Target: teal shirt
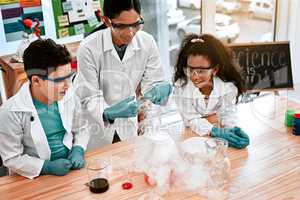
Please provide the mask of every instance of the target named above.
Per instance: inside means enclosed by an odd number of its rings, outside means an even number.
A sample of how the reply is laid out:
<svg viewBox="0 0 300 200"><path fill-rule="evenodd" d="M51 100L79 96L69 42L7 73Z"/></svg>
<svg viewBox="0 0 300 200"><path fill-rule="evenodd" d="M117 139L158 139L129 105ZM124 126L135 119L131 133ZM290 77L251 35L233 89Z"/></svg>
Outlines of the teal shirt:
<svg viewBox="0 0 300 200"><path fill-rule="evenodd" d="M44 104L36 100L32 100L38 113L38 115L45 133L47 138L48 143L51 151L51 160L55 160L61 158L67 158L69 153L69 149L63 144L64 134L65 136L66 131L63 125L59 111L57 102L52 103L54 104L48 105Z"/></svg>

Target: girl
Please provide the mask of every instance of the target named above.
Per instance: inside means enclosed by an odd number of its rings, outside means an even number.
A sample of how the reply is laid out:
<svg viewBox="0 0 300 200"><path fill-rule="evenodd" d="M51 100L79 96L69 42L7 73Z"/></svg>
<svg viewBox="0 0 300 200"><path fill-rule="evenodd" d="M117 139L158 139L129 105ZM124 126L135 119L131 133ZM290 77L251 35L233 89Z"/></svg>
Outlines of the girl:
<svg viewBox="0 0 300 200"><path fill-rule="evenodd" d="M187 36L183 41L181 47L175 67L174 86L174 94L176 103L186 126L190 127L193 131L201 136L206 135L210 135L213 137L219 137L227 140L230 146L238 148L245 148L249 143L249 137L239 128L234 126L233 122L234 118L235 105L238 98L243 92L243 81L241 76L233 62L232 56L223 44L213 36L208 34L200 35L192 34ZM223 128L219 128L210 123L206 118L217 114L220 123Z"/></svg>

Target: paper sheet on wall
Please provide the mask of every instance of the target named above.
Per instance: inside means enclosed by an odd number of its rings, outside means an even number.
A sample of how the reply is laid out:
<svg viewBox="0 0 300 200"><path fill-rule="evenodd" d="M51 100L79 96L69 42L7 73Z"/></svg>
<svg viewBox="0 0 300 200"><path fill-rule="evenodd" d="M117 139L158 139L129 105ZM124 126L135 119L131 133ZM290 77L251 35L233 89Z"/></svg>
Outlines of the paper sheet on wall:
<svg viewBox="0 0 300 200"><path fill-rule="evenodd" d="M84 8L84 12L86 16L86 18L89 24L89 26L93 27L97 25L99 23L95 15L94 11L98 9L99 7L99 1L97 1L98 5L98 7L96 6L94 1L90 0L87 0L87 3L85 7Z"/></svg>
<svg viewBox="0 0 300 200"><path fill-rule="evenodd" d="M101 10L101 7L99 3L99 0L91 0L92 6L94 10Z"/></svg>
<svg viewBox="0 0 300 200"><path fill-rule="evenodd" d="M91 16L87 18L87 19L89 26L93 27L97 25L98 24L99 24L98 20L97 20L96 16Z"/></svg>
<svg viewBox="0 0 300 200"><path fill-rule="evenodd" d="M68 0L72 5L72 10L68 12L69 19L70 23L80 22L86 20L86 15L85 17L84 9L86 1L87 0Z"/></svg>
<svg viewBox="0 0 300 200"><path fill-rule="evenodd" d="M97 20L97 19L94 12L95 10L100 9L100 5L98 0L97 1L93 0L69 0L66 2L71 2L72 10L68 11L69 19L70 23L78 22L86 20L90 21L89 22L90 26L94 26L98 23L94 21Z"/></svg>
<svg viewBox="0 0 300 200"><path fill-rule="evenodd" d="M67 15L61 15L63 16L58 16L58 22L60 27L68 26L69 24L69 20Z"/></svg>
<svg viewBox="0 0 300 200"><path fill-rule="evenodd" d="M86 19L92 18L90 17L95 16L94 10L95 12L94 6L95 6L92 0L85 0L85 5L83 9L86 17ZM98 3L99 5L99 0Z"/></svg>
<svg viewBox="0 0 300 200"><path fill-rule="evenodd" d="M61 38L69 36L69 32L68 28L63 28L58 30L59 36L59 38Z"/></svg>
<svg viewBox="0 0 300 200"><path fill-rule="evenodd" d="M82 23L80 24L78 24L74 25L75 34L77 35L85 33L84 26L84 24Z"/></svg>
<svg viewBox="0 0 300 200"><path fill-rule="evenodd" d="M55 18L55 21L57 37L60 38L60 36L65 36L66 31L61 30L60 29L64 28L68 28L68 36L77 35L90 32L96 27L100 24L95 14L96 9L101 11L101 7L100 0L52 0L53 13ZM61 16L68 16L68 22L66 17Z"/></svg>
<svg viewBox="0 0 300 200"><path fill-rule="evenodd" d="M63 12L68 12L73 10L72 3L69 1L65 2L62 2Z"/></svg>

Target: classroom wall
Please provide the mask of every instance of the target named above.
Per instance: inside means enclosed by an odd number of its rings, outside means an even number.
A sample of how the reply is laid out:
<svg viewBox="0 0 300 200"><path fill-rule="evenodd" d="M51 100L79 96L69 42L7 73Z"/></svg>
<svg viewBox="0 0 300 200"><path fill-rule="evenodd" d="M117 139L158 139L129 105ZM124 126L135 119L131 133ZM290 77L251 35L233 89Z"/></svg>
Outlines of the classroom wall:
<svg viewBox="0 0 300 200"><path fill-rule="evenodd" d="M46 33L48 39L49 38L55 39L55 41L61 44L70 43L82 40L83 39L83 35L78 35L70 36L65 38L57 39L56 33L54 16L53 14L52 1L46 0L41 0L44 20L44 24ZM21 41L6 42L6 41L5 37L0 37L0 43L1 47L0 52L0 56L8 55L10 54L14 54ZM2 17L1 12L0 14L0 35L4 35L4 31Z"/></svg>

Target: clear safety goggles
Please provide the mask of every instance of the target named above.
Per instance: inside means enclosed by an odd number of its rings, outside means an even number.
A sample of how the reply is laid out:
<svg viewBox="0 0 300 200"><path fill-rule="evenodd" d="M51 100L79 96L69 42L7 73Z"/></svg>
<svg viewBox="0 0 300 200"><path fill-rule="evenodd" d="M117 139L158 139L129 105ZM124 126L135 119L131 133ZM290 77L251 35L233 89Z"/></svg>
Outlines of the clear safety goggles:
<svg viewBox="0 0 300 200"><path fill-rule="evenodd" d="M205 76L209 74L213 68L214 67L200 68L192 68L188 66L187 67L187 71L186 69L187 75L188 77L195 76Z"/></svg>
<svg viewBox="0 0 300 200"><path fill-rule="evenodd" d="M138 21L132 24L127 24L115 23L111 22L112 27L117 30L120 31L124 31L133 29L137 31L141 29L142 29L144 22L143 18L140 18Z"/></svg>
<svg viewBox="0 0 300 200"><path fill-rule="evenodd" d="M65 76L56 78L51 78L46 75L36 75L38 76L42 79L45 80L50 81L54 83L60 83L66 81L64 80L71 81L71 79L75 73L76 72L71 72L71 73Z"/></svg>

